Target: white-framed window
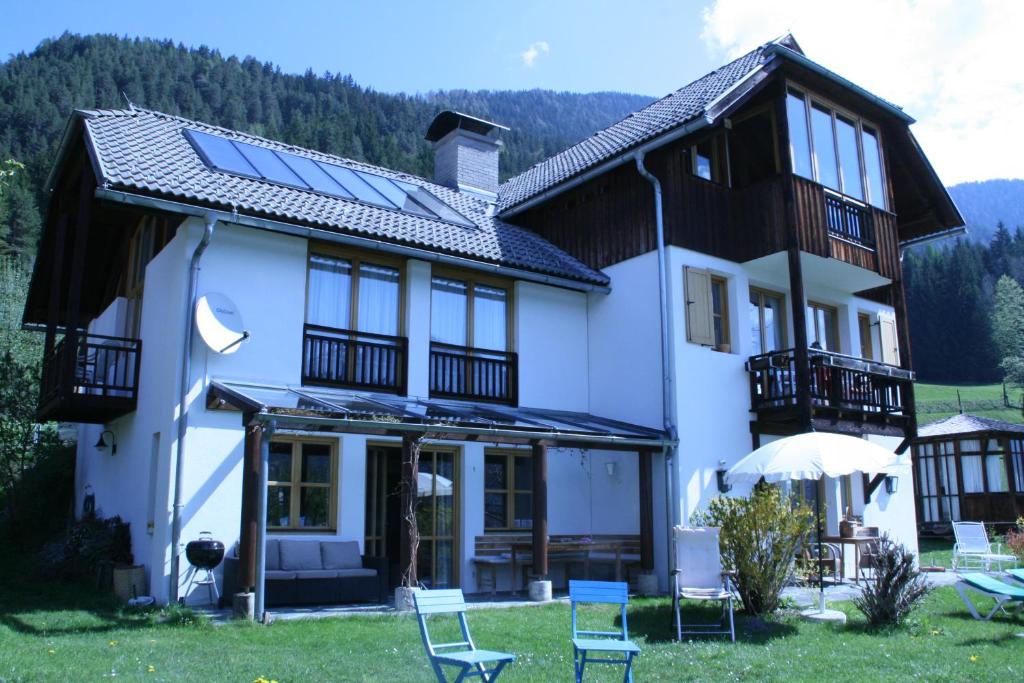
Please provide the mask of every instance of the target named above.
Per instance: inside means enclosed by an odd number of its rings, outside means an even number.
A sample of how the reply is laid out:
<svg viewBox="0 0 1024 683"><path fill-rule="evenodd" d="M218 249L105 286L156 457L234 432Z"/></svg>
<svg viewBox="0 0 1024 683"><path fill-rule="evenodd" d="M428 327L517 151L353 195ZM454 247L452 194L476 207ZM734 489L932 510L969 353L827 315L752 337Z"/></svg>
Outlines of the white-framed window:
<svg viewBox="0 0 1024 683"><path fill-rule="evenodd" d="M786 96L786 106L793 172L852 198L883 209L887 207L882 149L878 127L811 94L793 86L788 86Z"/></svg>

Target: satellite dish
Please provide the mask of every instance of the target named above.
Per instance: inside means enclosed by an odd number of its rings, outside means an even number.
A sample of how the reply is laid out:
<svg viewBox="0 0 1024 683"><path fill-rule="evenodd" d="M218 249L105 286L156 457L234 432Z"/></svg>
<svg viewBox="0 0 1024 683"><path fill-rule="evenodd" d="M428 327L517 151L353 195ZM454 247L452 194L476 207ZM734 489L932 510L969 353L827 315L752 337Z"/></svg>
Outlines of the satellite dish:
<svg viewBox="0 0 1024 683"><path fill-rule="evenodd" d="M249 332L244 330L241 316L236 306L227 296L217 293L210 293L201 297L197 302L195 316L197 329L206 345L216 353L229 354L237 351L241 343L249 338Z"/></svg>

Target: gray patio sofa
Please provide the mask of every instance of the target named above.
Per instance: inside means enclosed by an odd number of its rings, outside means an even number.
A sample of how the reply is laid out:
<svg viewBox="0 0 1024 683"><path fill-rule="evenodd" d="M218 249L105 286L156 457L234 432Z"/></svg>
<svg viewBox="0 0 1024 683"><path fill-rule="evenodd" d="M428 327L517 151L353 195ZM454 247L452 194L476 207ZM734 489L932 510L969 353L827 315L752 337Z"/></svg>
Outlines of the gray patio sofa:
<svg viewBox="0 0 1024 683"><path fill-rule="evenodd" d="M387 559L360 556L357 541L324 541L293 539L269 539L266 545L266 588L265 605L270 606L324 604L336 604L352 602L385 602L388 598ZM238 590L238 578L239 562L236 545L224 560L223 574L224 596L226 603Z"/></svg>

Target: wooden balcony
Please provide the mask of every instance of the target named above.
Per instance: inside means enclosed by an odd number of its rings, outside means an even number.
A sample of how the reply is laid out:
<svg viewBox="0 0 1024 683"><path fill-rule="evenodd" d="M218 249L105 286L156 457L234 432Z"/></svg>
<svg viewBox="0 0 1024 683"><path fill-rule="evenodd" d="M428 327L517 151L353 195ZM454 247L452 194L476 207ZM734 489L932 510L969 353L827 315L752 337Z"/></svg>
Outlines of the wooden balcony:
<svg viewBox="0 0 1024 683"><path fill-rule="evenodd" d="M360 389L401 394L406 393L407 364L408 360L407 338L401 337L333 328L308 324L304 328L303 342L302 381L303 385L316 385Z"/></svg>
<svg viewBox="0 0 1024 683"><path fill-rule="evenodd" d="M517 357L515 353L474 348L432 342L430 352L430 397L436 397L464 399L513 404L517 404L518 368Z"/></svg>
<svg viewBox="0 0 1024 683"><path fill-rule="evenodd" d="M827 258L834 258L877 273L892 280L900 279L899 248L896 215L844 196L810 180L792 175L796 213L795 217L803 251Z"/></svg>
<svg viewBox="0 0 1024 683"><path fill-rule="evenodd" d="M72 334L56 343L52 352L44 357L41 378L40 398L36 418L41 422L53 420L86 423L104 423L134 411L136 406L139 370L141 358L141 341L136 339L90 334Z"/></svg>
<svg viewBox="0 0 1024 683"><path fill-rule="evenodd" d="M908 389L913 381L913 372L898 367L820 350L809 350L808 386L806 390L815 426L825 429L903 436L912 421L913 407L907 399ZM794 350L789 349L751 357L747 363L751 395L751 409L757 416L759 427L763 433L788 433L798 429L800 390Z"/></svg>

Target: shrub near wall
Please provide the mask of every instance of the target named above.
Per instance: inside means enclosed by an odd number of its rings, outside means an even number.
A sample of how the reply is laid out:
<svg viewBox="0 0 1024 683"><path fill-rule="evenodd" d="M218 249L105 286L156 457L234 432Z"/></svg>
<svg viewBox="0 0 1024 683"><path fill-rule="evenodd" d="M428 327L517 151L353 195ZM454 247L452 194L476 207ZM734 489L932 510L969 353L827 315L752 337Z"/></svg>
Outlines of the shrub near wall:
<svg viewBox="0 0 1024 683"><path fill-rule="evenodd" d="M789 497L776 486L758 485L749 498L718 497L712 501L706 510L695 514L693 524L720 527L720 541L723 565L735 572L735 582L745 610L758 616L778 609L781 592L792 575L795 557L812 527L813 513L805 506L793 506Z"/></svg>

